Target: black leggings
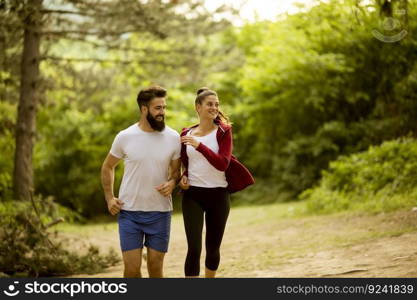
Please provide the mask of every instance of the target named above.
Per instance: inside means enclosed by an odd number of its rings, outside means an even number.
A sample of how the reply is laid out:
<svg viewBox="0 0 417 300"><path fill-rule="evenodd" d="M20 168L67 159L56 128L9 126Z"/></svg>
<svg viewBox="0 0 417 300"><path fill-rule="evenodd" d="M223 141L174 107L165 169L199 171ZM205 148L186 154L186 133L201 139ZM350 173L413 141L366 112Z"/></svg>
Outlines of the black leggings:
<svg viewBox="0 0 417 300"><path fill-rule="evenodd" d="M184 192L182 203L182 207L184 223L188 246L188 250L184 268L186 276L198 276L200 271L200 260L202 245L202 232L204 220L204 214L205 212L206 232L206 253L205 266L210 270L217 270L220 260L220 247L230 208L229 194L226 188L205 188L192 186Z"/></svg>

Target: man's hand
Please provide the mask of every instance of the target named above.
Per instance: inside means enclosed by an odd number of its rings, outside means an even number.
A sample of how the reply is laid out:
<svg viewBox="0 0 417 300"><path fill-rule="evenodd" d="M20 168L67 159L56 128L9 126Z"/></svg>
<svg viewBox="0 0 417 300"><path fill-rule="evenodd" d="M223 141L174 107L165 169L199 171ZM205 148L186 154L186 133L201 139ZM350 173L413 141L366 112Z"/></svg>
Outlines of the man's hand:
<svg viewBox="0 0 417 300"><path fill-rule="evenodd" d="M172 192L174 189L176 185L175 180L172 179L168 181L155 187L162 195L166 197L172 194Z"/></svg>
<svg viewBox="0 0 417 300"><path fill-rule="evenodd" d="M189 185L187 176L183 175L185 176L182 176L181 181L180 179L179 185L181 188L181 189L185 190L189 189L190 185Z"/></svg>
<svg viewBox="0 0 417 300"><path fill-rule="evenodd" d="M113 215L115 215L120 212L123 202L117 198L114 197L107 202L108 206L108 208L109 212Z"/></svg>

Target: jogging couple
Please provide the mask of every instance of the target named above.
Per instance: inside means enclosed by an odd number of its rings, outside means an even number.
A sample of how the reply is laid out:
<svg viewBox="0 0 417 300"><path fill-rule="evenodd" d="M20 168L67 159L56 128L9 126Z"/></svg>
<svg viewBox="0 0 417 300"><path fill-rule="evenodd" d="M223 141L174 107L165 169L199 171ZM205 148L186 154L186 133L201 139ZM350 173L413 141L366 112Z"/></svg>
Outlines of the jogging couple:
<svg viewBox="0 0 417 300"><path fill-rule="evenodd" d="M168 250L172 207L172 192L178 183L183 190L182 209L188 249L184 270L186 277L198 277L200 273L200 259L202 247L202 231L205 218L206 231L205 246L206 246L205 277L214 277L220 261L220 247L230 208L229 194L240 190L253 183L253 178L247 169L235 159L232 153L233 143L231 126L228 119L219 109L219 101L217 93L207 88L199 89L195 101L195 108L200 120L199 124L183 129L180 136L176 131L165 125L166 90L158 86L152 86L140 91L137 97L140 114L140 121L118 133L102 166L101 175L102 183L109 212L113 215L118 214L119 233L124 265L124 277L141 277L141 267L143 246L147 248L147 265L149 277L163 277L163 263L165 254ZM122 159L124 163L124 174L117 198L113 190L115 167Z"/></svg>

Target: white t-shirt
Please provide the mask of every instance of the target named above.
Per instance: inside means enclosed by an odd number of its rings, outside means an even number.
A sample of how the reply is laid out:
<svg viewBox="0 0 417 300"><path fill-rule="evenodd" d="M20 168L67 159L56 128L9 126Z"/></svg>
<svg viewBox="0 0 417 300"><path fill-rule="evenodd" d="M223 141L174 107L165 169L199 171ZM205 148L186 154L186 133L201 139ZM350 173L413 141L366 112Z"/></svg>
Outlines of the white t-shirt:
<svg viewBox="0 0 417 300"><path fill-rule="evenodd" d="M188 159L188 173L189 185L194 186L211 188L218 187L227 187L228 183L227 183L224 171L220 171L210 164L210 163L200 152L196 150L193 146L187 145L186 148ZM216 135L218 130L214 130L207 135L199 137L200 136L191 136L198 141L202 143L213 151L218 154L219 148ZM191 135L191 129L186 135Z"/></svg>
<svg viewBox="0 0 417 300"><path fill-rule="evenodd" d="M169 172L169 166L172 160L178 159L180 155L181 146L179 133L167 126L166 125L162 132L144 132L137 123L118 133L113 142L110 152L113 156L123 159L125 168L123 177L119 192L119 199L123 202L122 209L132 211L172 211L172 200L171 196L165 197L154 188L168 180Z"/></svg>

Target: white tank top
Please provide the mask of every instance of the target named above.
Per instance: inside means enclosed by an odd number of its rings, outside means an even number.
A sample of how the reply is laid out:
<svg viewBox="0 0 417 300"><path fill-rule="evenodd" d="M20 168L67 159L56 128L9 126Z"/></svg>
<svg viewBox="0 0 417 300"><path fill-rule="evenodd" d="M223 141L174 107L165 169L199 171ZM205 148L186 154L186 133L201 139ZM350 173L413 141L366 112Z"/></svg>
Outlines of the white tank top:
<svg viewBox="0 0 417 300"><path fill-rule="evenodd" d="M224 171L220 171L210 164L208 160L198 151L192 146L188 145L187 144L186 148L188 159L188 179L191 186L205 187L209 188L220 187L227 187L228 183L227 183ZM217 132L217 129L204 136L191 136L198 141L202 143L213 151L213 152L218 153L219 147L216 136ZM191 129L186 135L191 135Z"/></svg>

